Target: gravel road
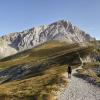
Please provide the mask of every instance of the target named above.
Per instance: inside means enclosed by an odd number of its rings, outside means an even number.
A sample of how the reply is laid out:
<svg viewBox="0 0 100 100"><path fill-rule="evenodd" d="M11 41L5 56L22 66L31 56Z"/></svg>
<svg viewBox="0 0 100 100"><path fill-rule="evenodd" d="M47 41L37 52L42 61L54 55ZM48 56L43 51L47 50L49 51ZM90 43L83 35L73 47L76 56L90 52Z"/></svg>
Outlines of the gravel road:
<svg viewBox="0 0 100 100"><path fill-rule="evenodd" d="M69 85L66 87L62 89L60 89L62 90L58 92L57 100L100 100L100 88L95 86L80 78L78 78L72 75L71 79L69 79ZM76 73L75 69L74 71L73 69L73 74Z"/></svg>

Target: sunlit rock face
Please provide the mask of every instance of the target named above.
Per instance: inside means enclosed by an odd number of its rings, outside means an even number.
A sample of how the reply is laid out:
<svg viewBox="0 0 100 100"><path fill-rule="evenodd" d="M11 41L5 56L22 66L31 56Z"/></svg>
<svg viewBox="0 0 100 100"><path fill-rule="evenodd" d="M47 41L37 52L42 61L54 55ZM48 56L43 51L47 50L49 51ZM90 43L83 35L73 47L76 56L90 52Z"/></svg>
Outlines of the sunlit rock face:
<svg viewBox="0 0 100 100"><path fill-rule="evenodd" d="M92 41L95 39L93 38L88 34L81 30L75 26L74 26L68 21L63 20L59 20L59 21L53 23L49 25L42 25L38 27L35 28L35 27L21 32L11 33L7 35L5 35L1 37L0 38L0 57L3 57L11 55L24 50L31 48L40 44L51 40L55 40L64 41L68 43L79 43L83 42L83 43L87 42Z"/></svg>

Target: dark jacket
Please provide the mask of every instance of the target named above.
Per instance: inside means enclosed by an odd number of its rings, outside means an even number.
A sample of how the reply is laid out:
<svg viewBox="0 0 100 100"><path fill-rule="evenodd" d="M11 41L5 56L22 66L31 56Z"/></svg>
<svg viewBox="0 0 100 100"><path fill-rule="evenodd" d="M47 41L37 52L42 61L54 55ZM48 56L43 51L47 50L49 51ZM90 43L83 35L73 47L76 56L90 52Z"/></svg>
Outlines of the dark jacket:
<svg viewBox="0 0 100 100"><path fill-rule="evenodd" d="M68 73L71 73L72 71L72 70L71 66L68 66Z"/></svg>

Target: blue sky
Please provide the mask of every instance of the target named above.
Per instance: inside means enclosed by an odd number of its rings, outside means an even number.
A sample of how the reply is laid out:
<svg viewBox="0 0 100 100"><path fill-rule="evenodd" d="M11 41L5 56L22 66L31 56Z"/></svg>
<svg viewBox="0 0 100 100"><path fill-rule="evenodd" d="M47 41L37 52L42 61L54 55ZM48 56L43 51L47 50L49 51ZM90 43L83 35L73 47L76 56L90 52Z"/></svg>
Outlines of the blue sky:
<svg viewBox="0 0 100 100"><path fill-rule="evenodd" d="M94 37L95 37L100 40L100 0L0 0L0 35L3 35L11 32L15 32L22 31L26 29L31 28L34 26L38 26L44 24L49 24L55 21L63 19L71 21L72 23L73 24L77 26L81 29L92 35Z"/></svg>

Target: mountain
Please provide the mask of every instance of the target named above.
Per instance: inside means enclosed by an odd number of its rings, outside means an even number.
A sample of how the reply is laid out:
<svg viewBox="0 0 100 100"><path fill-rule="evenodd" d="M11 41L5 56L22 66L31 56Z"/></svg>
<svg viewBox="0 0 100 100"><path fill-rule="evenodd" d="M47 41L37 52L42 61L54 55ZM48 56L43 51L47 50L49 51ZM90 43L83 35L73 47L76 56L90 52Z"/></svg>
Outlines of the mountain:
<svg viewBox="0 0 100 100"><path fill-rule="evenodd" d="M72 25L69 21L61 20L58 21L53 23L49 25L43 25L35 28L35 27L32 28L21 32L11 33L7 35L5 35L1 37L0 38L0 58L8 56L24 50L31 48L43 43L51 40L55 40L64 41L68 43L79 43L83 42L83 43L95 40L94 38L93 38L88 34L81 30L77 27Z"/></svg>

